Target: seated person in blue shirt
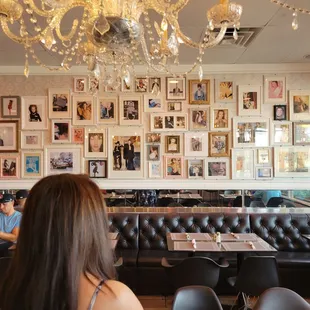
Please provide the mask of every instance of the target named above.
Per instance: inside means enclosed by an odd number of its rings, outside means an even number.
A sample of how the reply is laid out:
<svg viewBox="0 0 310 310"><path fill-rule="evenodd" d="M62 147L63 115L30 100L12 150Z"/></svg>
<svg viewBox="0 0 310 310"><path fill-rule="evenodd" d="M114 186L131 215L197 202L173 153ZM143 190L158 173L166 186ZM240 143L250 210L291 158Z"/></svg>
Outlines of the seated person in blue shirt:
<svg viewBox="0 0 310 310"><path fill-rule="evenodd" d="M14 199L13 195L9 194L3 194L2 198L0 200L0 211L1 209L0 218L0 239L10 242L16 242L18 237L20 224L22 216L22 214L14 209Z"/></svg>
<svg viewBox="0 0 310 310"><path fill-rule="evenodd" d="M266 205L270 198L275 197L281 197L281 191L279 190L258 190L257 192L256 190L253 196L255 198L260 198L264 203Z"/></svg>

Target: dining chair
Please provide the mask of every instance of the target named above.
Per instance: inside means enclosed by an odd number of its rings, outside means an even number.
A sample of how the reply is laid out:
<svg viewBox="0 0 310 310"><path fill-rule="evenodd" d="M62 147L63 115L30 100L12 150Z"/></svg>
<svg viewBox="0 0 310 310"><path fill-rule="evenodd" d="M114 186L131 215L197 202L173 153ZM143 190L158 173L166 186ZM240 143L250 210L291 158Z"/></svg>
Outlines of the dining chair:
<svg viewBox="0 0 310 310"><path fill-rule="evenodd" d="M273 310L277 309L286 310L309 310L310 306L302 297L295 292L286 288L276 287L267 290L261 295L253 310Z"/></svg>
<svg viewBox="0 0 310 310"><path fill-rule="evenodd" d="M181 203L177 202L172 202L168 204L167 207L183 207L183 205Z"/></svg>
<svg viewBox="0 0 310 310"><path fill-rule="evenodd" d="M205 286L213 288L217 285L219 279L220 269L228 267L229 265L227 261L223 260L220 264L207 257L195 257L187 258L175 265L170 265L165 257L162 258L161 264L164 268L168 278L171 283L176 290L184 286L199 285Z"/></svg>
<svg viewBox="0 0 310 310"><path fill-rule="evenodd" d="M266 206L263 201L259 200L254 200L253 202L252 200L249 206L251 208L266 208Z"/></svg>
<svg viewBox="0 0 310 310"><path fill-rule="evenodd" d="M281 197L272 197L268 200L267 205L267 207L271 207L276 208L283 203L283 198Z"/></svg>
<svg viewBox="0 0 310 310"><path fill-rule="evenodd" d="M223 310L220 302L217 296L214 291L210 288L205 286L187 286L185 287L179 288L175 294L172 307L172 310L206 310L204 309L213 310Z"/></svg>

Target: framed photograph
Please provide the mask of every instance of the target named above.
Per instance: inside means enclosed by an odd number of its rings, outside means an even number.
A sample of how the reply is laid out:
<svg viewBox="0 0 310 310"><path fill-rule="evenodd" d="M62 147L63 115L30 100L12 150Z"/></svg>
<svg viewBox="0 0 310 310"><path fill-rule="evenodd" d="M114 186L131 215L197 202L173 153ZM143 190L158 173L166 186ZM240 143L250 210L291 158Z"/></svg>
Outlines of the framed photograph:
<svg viewBox="0 0 310 310"><path fill-rule="evenodd" d="M162 88L161 83L161 78L157 77L150 77L149 80L149 92L156 96L158 96L161 92Z"/></svg>
<svg viewBox="0 0 310 310"><path fill-rule="evenodd" d="M100 97L98 98L97 111L97 123L100 124L117 124L118 122L118 100L117 96L110 97L104 96L106 97Z"/></svg>
<svg viewBox="0 0 310 310"><path fill-rule="evenodd" d="M236 86L234 81L232 80L222 80L218 79L220 80L215 80L215 102L220 103L232 103L236 102Z"/></svg>
<svg viewBox="0 0 310 310"><path fill-rule="evenodd" d="M283 121L287 120L287 106L285 105L274 105L274 120L277 121Z"/></svg>
<svg viewBox="0 0 310 310"><path fill-rule="evenodd" d="M93 96L73 96L72 101L72 106L73 114L72 118L73 122L73 125L93 125L94 123L94 107Z"/></svg>
<svg viewBox="0 0 310 310"><path fill-rule="evenodd" d="M230 155L230 132L210 132L209 135L209 156L212 157L229 157Z"/></svg>
<svg viewBox="0 0 310 310"><path fill-rule="evenodd" d="M188 166L187 164L188 172L188 178L191 179L204 179L205 172L204 171L204 160L202 159L189 159L187 160Z"/></svg>
<svg viewBox="0 0 310 310"><path fill-rule="evenodd" d="M90 178L107 178L107 160L89 160L88 163L88 174Z"/></svg>
<svg viewBox="0 0 310 310"><path fill-rule="evenodd" d="M21 121L22 121L21 125L22 129L31 130L47 130L48 126L47 119L48 121L47 112L47 97L43 96L36 96L30 97L22 97L22 116Z"/></svg>
<svg viewBox="0 0 310 310"><path fill-rule="evenodd" d="M144 112L159 112L164 111L164 105L163 98L159 96L151 95L144 95Z"/></svg>
<svg viewBox="0 0 310 310"><path fill-rule="evenodd" d="M159 133L147 133L146 136L146 143L159 144L161 143L161 134Z"/></svg>
<svg viewBox="0 0 310 310"><path fill-rule="evenodd" d="M61 119L57 120L52 120L51 129L52 138L51 139L52 143L70 143L71 141L71 120L68 120Z"/></svg>
<svg viewBox="0 0 310 310"><path fill-rule="evenodd" d="M132 83L133 85L131 78L130 81L125 80L127 79L122 79L121 86L121 91L124 92L132 92L134 91L133 87Z"/></svg>
<svg viewBox="0 0 310 310"><path fill-rule="evenodd" d="M182 112L182 102L180 101L176 101L174 102L167 102L167 108L168 112Z"/></svg>
<svg viewBox="0 0 310 310"><path fill-rule="evenodd" d="M193 130L201 130L208 131L209 129L209 108L199 108L195 109L190 109L190 129Z"/></svg>
<svg viewBox="0 0 310 310"><path fill-rule="evenodd" d="M256 167L256 177L254 177L258 180L269 180L273 178L273 167Z"/></svg>
<svg viewBox="0 0 310 310"><path fill-rule="evenodd" d="M19 131L18 125L18 121L13 121L10 120L6 121L0 121L0 153L9 152L18 152L18 129Z"/></svg>
<svg viewBox="0 0 310 310"><path fill-rule="evenodd" d="M186 132L184 135L185 155L185 156L192 157L204 157L208 156L208 133L190 132Z"/></svg>
<svg viewBox="0 0 310 310"><path fill-rule="evenodd" d="M186 98L186 78L184 77L176 77L178 78L171 77L167 77L166 80L166 99L169 100L185 100Z"/></svg>
<svg viewBox="0 0 310 310"><path fill-rule="evenodd" d="M271 145L279 146L284 145L291 145L293 144L292 131L293 131L292 127L292 122L286 121L282 121L280 122L272 122L271 125Z"/></svg>
<svg viewBox="0 0 310 310"><path fill-rule="evenodd" d="M195 80L189 80L189 104L210 104L210 80L201 80L203 81Z"/></svg>
<svg viewBox="0 0 310 310"><path fill-rule="evenodd" d="M79 144L84 144L84 127L76 127L72 128L72 143Z"/></svg>
<svg viewBox="0 0 310 310"><path fill-rule="evenodd" d="M165 153L170 154L181 154L182 150L181 142L182 143L181 135L166 135L165 138Z"/></svg>
<svg viewBox="0 0 310 310"><path fill-rule="evenodd" d="M99 90L99 85L100 83L98 78L94 76L89 76L88 81L88 92L92 94L96 94Z"/></svg>
<svg viewBox="0 0 310 310"><path fill-rule="evenodd" d="M148 78L143 78L139 77L135 79L135 91L138 92L148 92Z"/></svg>
<svg viewBox="0 0 310 310"><path fill-rule="evenodd" d="M267 103L285 103L286 101L286 79L287 78L274 75L275 76L264 76L264 102Z"/></svg>
<svg viewBox="0 0 310 310"><path fill-rule="evenodd" d="M239 117L234 117L233 120L233 131L234 147L238 148L239 147L264 147L269 146L269 118L257 117L258 118L250 117L245 118Z"/></svg>
<svg viewBox="0 0 310 310"><path fill-rule="evenodd" d="M117 83L113 85L109 85L105 86L104 91L104 92L109 93L117 93L115 92L119 91L121 84L119 86L118 83Z"/></svg>
<svg viewBox="0 0 310 310"><path fill-rule="evenodd" d="M210 157L205 160L206 165L205 172L206 170L205 177L207 179L230 179L230 159L228 158L212 158Z"/></svg>
<svg viewBox="0 0 310 310"><path fill-rule="evenodd" d="M142 108L141 97L139 96L120 96L119 101L120 99L120 125L130 125L134 126L143 124L142 123Z"/></svg>
<svg viewBox="0 0 310 310"><path fill-rule="evenodd" d="M255 179L254 170L254 150L252 149L232 149L232 159L231 163L232 167L232 179Z"/></svg>
<svg viewBox="0 0 310 310"><path fill-rule="evenodd" d="M184 178L184 161L182 156L165 156L164 159L165 164L164 173L164 177L167 179L177 179Z"/></svg>
<svg viewBox="0 0 310 310"><path fill-rule="evenodd" d="M261 86L255 85L240 85L238 88L238 98L239 96L238 105L238 115L241 116L254 116L261 115Z"/></svg>
<svg viewBox="0 0 310 310"><path fill-rule="evenodd" d="M289 104L290 121L301 121L303 120L308 121L310 116L309 104L310 102L310 90L292 90L289 92L290 96Z"/></svg>
<svg viewBox="0 0 310 310"><path fill-rule="evenodd" d="M106 157L106 147L107 143L106 138L106 130L102 128L91 128L85 131L84 157L92 157L99 158Z"/></svg>
<svg viewBox="0 0 310 310"><path fill-rule="evenodd" d="M310 174L310 146L291 146L289 147L274 147L274 177L305 177L309 178Z"/></svg>
<svg viewBox="0 0 310 310"><path fill-rule="evenodd" d="M153 113L151 114L150 115L150 130L153 131L187 131L188 127L188 121L187 114L179 113L180 114L174 113Z"/></svg>
<svg viewBox="0 0 310 310"><path fill-rule="evenodd" d="M2 118L20 118L20 106L21 98L18 96L1 96L1 114Z"/></svg>
<svg viewBox="0 0 310 310"><path fill-rule="evenodd" d="M147 145L147 160L150 161L159 161L160 159L160 145Z"/></svg>
<svg viewBox="0 0 310 310"><path fill-rule="evenodd" d="M22 162L21 169L21 174L22 178L26 178L33 179L42 178L43 176L43 151L34 151L36 152L30 151L25 151L21 153L21 164Z"/></svg>
<svg viewBox="0 0 310 310"><path fill-rule="evenodd" d="M49 98L49 118L51 119L56 118L60 119L61 118L71 118L71 108L70 97L71 99L70 89L64 88L51 88L48 90Z"/></svg>
<svg viewBox="0 0 310 310"><path fill-rule="evenodd" d="M116 179L139 179L144 178L144 133L143 128L139 127L115 127L113 128L109 128L108 135L108 172L109 178Z"/></svg>
<svg viewBox="0 0 310 310"><path fill-rule="evenodd" d="M78 145L74 145L49 145L45 147L44 152L45 150L44 159L44 174L45 176L49 175L67 173L81 174L84 170L83 165L81 158L82 154L82 147Z"/></svg>
<svg viewBox="0 0 310 310"><path fill-rule="evenodd" d="M1 173L0 177L4 179L18 179L20 176L19 157L20 156L13 156L11 155L5 156L4 155L0 157L1 165Z"/></svg>
<svg viewBox="0 0 310 310"><path fill-rule="evenodd" d="M294 122L294 145L310 145L310 122L302 122L296 123L298 122Z"/></svg>
<svg viewBox="0 0 310 310"><path fill-rule="evenodd" d="M211 130L220 131L230 131L231 129L231 122L229 110L228 108L212 108L211 111Z"/></svg>
<svg viewBox="0 0 310 310"><path fill-rule="evenodd" d="M75 93L85 93L87 90L87 78L85 77L75 77L74 80L74 88L73 88Z"/></svg>
<svg viewBox="0 0 310 310"><path fill-rule="evenodd" d="M256 165L268 166L272 166L273 159L272 158L272 148L262 148L256 150Z"/></svg>
<svg viewBox="0 0 310 310"><path fill-rule="evenodd" d="M162 166L160 161L153 161L148 163L149 172L148 177L151 179L161 179L163 177L162 174Z"/></svg>
<svg viewBox="0 0 310 310"><path fill-rule="evenodd" d="M44 133L43 131L20 131L20 137L21 145L21 149L43 149Z"/></svg>

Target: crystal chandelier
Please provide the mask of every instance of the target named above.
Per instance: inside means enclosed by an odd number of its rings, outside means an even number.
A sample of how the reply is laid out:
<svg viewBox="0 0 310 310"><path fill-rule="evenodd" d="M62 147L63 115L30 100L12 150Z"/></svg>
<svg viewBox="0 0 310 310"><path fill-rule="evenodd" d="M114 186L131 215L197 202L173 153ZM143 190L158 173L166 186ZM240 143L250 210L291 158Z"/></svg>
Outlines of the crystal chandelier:
<svg viewBox="0 0 310 310"><path fill-rule="evenodd" d="M112 87L118 87L122 78L128 83L134 73L135 64L144 64L149 72L153 71L166 74L172 74L171 65L177 65L179 61L179 48L181 43L197 50L197 56L190 70L183 74L191 73L198 67L199 79L203 78L202 63L202 58L206 48L211 48L220 43L224 36L228 27L235 27L234 38L237 39L237 30L240 26L240 19L243 7L228 0L222 0L206 12L208 21L199 42L193 41L182 32L178 19L179 13L191 0L41 0L0 0L0 20L3 31L9 38L18 43L22 44L25 50L25 64L24 75L29 76L29 66L28 59L32 58L37 64L52 71L69 70L74 63L86 63L90 73ZM36 53L35 44L39 44L47 50L61 59L59 67L50 67L41 60ZM78 9L82 11L82 18L76 19L68 26L67 13ZM161 18L157 21L152 20L150 11L155 11ZM70 30L64 33L64 28Z"/></svg>

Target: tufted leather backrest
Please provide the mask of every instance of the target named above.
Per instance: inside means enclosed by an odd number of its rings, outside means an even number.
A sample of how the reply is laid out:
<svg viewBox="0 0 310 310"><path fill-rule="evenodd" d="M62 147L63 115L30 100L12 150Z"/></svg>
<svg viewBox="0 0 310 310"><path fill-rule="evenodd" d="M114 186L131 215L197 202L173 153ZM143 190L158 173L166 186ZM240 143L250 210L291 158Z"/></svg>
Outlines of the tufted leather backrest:
<svg viewBox="0 0 310 310"><path fill-rule="evenodd" d="M207 214L203 213L191 214L170 214L149 213L145 214L140 214L139 224L140 230L139 248L142 249L163 250L167 250L166 232L194 232L213 233L217 232L226 233L232 232L239 233L250 233L250 223L248 214L234 214L212 213Z"/></svg>
<svg viewBox="0 0 310 310"><path fill-rule="evenodd" d="M250 217L252 231L278 250L283 251L310 251L310 245L307 239L301 236L304 234L310 234L310 214L273 214L269 213L267 214L251 214Z"/></svg>
<svg viewBox="0 0 310 310"><path fill-rule="evenodd" d="M117 246L118 249L138 249L138 243L139 233L138 222L139 214L127 213L108 213L109 227L109 232L119 232L119 240Z"/></svg>

